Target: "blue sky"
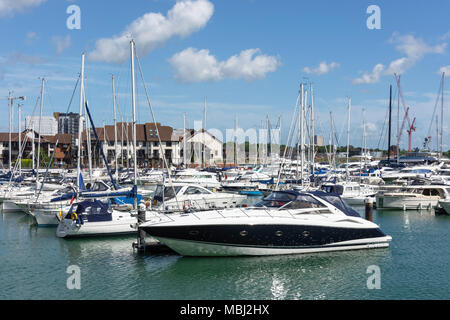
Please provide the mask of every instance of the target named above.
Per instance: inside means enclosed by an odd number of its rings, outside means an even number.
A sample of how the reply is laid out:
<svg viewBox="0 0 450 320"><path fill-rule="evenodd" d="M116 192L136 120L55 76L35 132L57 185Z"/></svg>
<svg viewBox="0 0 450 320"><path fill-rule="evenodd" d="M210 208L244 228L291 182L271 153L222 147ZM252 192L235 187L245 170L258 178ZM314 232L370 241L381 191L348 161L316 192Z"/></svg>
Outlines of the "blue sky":
<svg viewBox="0 0 450 320"><path fill-rule="evenodd" d="M341 144L345 144L347 97L352 97L352 145L360 145L362 140L362 109L365 109L369 146L378 147L388 105L389 85L393 85L396 94L394 71L402 73L402 86L406 104L411 107L411 117L417 117L417 131L413 135L413 146L420 146L428 132L440 82L439 70L450 70L449 48L450 26L447 19L450 3L445 0L431 0L424 3L403 1L342 1L184 0L75 1L52 0L0 0L0 96L4 97L0 114L5 121L0 123L0 131L8 131L7 97L9 89L28 98L24 106L24 115L32 112L39 94L40 76L48 79L44 115L66 111L80 68L81 53L86 51L86 93L96 124L112 123L111 73L116 76L120 117L131 118L130 75L126 34L133 33L141 60L157 121L178 128L183 127L183 112L186 112L190 127L202 117L204 96L208 102L208 128L226 129L233 128L236 114L242 128L260 127L267 114L274 124L281 115L285 140L292 116L300 81L313 82L317 112L317 134L329 135L329 111L333 112ZM145 97L142 82L138 80L138 122L152 121ZM381 30L368 30L366 22L370 15L365 12L370 5L379 5L381 12ZM71 5L78 5L81 11L81 30L69 30L65 24L70 15L65 10ZM445 121L444 148L449 150L449 129L445 122L450 115L446 109ZM77 112L79 99L75 99L70 111ZM404 148L408 144L406 131L401 142ZM384 138L379 147L387 146ZM397 109L394 105L394 123Z"/></svg>

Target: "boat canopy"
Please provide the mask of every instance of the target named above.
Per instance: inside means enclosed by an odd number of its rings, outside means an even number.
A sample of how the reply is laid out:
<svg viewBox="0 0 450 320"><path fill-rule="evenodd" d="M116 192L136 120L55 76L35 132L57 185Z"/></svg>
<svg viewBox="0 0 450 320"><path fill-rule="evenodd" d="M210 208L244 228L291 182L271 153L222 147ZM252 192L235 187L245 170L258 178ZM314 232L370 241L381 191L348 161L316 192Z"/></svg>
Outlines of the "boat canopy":
<svg viewBox="0 0 450 320"><path fill-rule="evenodd" d="M291 202L297 202L302 205L295 206L295 208L318 208L325 207L322 203L313 197L317 197L329 203L341 211L348 216L359 217L361 216L354 210L345 203L338 194L331 193L327 193L322 191L316 191L307 193L303 193L292 190L287 191L278 191L274 192L270 195L268 197L264 198L262 202L255 206L276 207L282 207Z"/></svg>
<svg viewBox="0 0 450 320"><path fill-rule="evenodd" d="M340 210L345 214L348 216L358 217L360 218L361 217L358 212L357 212L345 203L340 196L341 195L331 193L327 193L320 191L313 191L315 192L311 192L311 194L324 200L328 202Z"/></svg>
<svg viewBox="0 0 450 320"><path fill-rule="evenodd" d="M76 211L75 211L77 215L83 214L85 213L90 215L95 214L109 214L108 209L109 209L109 205L108 203L104 203L100 201L96 200L97 201L86 201L79 203L76 207Z"/></svg>

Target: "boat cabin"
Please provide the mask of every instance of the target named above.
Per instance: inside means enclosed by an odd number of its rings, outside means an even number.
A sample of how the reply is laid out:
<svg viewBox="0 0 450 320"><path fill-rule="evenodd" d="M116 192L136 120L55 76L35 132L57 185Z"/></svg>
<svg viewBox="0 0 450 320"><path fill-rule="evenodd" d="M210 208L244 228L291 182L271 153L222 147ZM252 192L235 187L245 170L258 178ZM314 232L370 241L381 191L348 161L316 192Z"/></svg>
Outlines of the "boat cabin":
<svg viewBox="0 0 450 320"><path fill-rule="evenodd" d="M84 222L99 222L112 221L112 210L109 202L105 203L97 200L93 201L88 201L77 203L72 205L68 213L65 217L65 219L72 220L76 221L81 224L84 224Z"/></svg>
<svg viewBox="0 0 450 320"><path fill-rule="evenodd" d="M326 210L328 214L332 213L331 208L332 207L336 208L341 211L346 215L356 217L361 217L358 213L347 205L339 196L340 195L318 191L307 193L302 193L294 191L276 191L252 207L255 208L286 210L307 209L321 209ZM318 212L317 210L313 212Z"/></svg>

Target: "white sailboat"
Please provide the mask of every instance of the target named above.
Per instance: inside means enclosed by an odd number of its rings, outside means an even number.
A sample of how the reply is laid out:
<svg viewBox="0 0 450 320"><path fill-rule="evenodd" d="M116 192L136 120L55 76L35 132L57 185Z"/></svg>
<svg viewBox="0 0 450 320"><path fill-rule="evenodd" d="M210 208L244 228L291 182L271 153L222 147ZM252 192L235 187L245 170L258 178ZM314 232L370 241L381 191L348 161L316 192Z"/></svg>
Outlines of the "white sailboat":
<svg viewBox="0 0 450 320"><path fill-rule="evenodd" d="M134 69L135 46L134 41L130 41L131 53L132 94L133 130L134 186L131 192L134 199L134 205L132 210L118 210L114 208L109 200L113 196L99 193L97 199L92 195L93 200L81 201L73 204L68 213L63 216L57 228L57 236L61 238L76 237L132 234L137 232L135 227L137 220L136 216L137 212L137 169L136 146L136 128L135 105L135 80ZM86 101L85 105L89 118L93 125L88 106ZM82 56L82 76L84 73L84 53ZM78 181L78 190L80 186L80 178ZM80 104L80 115L83 107ZM82 101L83 90L82 91L80 100ZM107 198L104 202L99 200ZM105 158L105 163L107 166L107 161ZM116 192L115 196L121 192ZM81 88L83 89L83 81ZM78 163L78 171L80 169Z"/></svg>

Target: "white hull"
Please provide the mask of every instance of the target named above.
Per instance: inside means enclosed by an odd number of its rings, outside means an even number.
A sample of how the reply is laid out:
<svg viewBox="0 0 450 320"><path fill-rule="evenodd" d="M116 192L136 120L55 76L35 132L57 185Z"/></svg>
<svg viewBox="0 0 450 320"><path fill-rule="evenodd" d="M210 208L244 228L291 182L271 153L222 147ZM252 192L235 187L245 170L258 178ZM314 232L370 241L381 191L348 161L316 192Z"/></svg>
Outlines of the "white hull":
<svg viewBox="0 0 450 320"><path fill-rule="evenodd" d="M71 207L67 207L60 210L61 209L49 210L42 210L36 209L30 213L34 216L38 225L42 227L46 226L50 227L54 227L58 226L59 222L57 215L63 214L63 213L68 211Z"/></svg>
<svg viewBox="0 0 450 320"><path fill-rule="evenodd" d="M187 241L173 239L161 238L155 238L179 254L185 256L194 256L198 257L205 256L215 256L219 257L228 256L260 256L283 255L287 255L304 254L326 252L381 248L385 248L389 247L389 242L393 239L387 235L385 238L362 239L338 243L321 247L307 248L266 248L237 246L233 246Z"/></svg>
<svg viewBox="0 0 450 320"><path fill-rule="evenodd" d="M438 205L439 199L429 199L421 198L413 197L415 198L401 197L391 197L377 196L376 201L377 209L385 209L418 210L430 210L434 208Z"/></svg>
<svg viewBox="0 0 450 320"><path fill-rule="evenodd" d="M128 217L118 220L114 221L102 222L86 222L82 225L77 225L75 221L66 219L62 220L59 224L57 230L56 235L61 238L74 237L107 236L112 235L116 235L133 234L137 232L136 228L131 226L137 224L137 218Z"/></svg>
<svg viewBox="0 0 450 320"><path fill-rule="evenodd" d="M347 204L351 206L353 205L360 206L365 205L365 202L368 197L364 196L355 196L353 197L342 197L342 198Z"/></svg>
<svg viewBox="0 0 450 320"><path fill-rule="evenodd" d="M22 212L22 209L16 205L13 201L9 200L5 200L2 204L2 212L7 213L18 212Z"/></svg>

